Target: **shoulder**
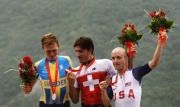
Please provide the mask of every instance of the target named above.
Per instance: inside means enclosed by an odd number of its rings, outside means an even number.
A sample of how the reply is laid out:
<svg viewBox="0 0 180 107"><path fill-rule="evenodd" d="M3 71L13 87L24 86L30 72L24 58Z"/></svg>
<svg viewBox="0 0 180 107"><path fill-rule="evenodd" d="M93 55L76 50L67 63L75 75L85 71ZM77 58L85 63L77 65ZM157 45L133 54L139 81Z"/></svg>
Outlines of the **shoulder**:
<svg viewBox="0 0 180 107"><path fill-rule="evenodd" d="M140 81L144 75L148 74L152 69L149 67L148 63L142 66L139 66L132 70L133 75L136 80Z"/></svg>
<svg viewBox="0 0 180 107"><path fill-rule="evenodd" d="M112 66L112 61L108 59L97 59L95 63L97 63L95 64L101 66L107 70L108 69L112 68L113 64Z"/></svg>
<svg viewBox="0 0 180 107"><path fill-rule="evenodd" d="M68 56L58 56L59 59L63 59L70 60L70 57Z"/></svg>
<svg viewBox="0 0 180 107"><path fill-rule="evenodd" d="M68 56L58 56L58 58L59 60L71 62L71 58Z"/></svg>
<svg viewBox="0 0 180 107"><path fill-rule="evenodd" d="M69 64L72 68L73 64L71 58L68 56L58 56L58 57L60 61L64 61L65 63L69 63Z"/></svg>
<svg viewBox="0 0 180 107"><path fill-rule="evenodd" d="M38 67L41 63L45 63L45 58L44 58L40 60L35 63L35 66Z"/></svg>
<svg viewBox="0 0 180 107"><path fill-rule="evenodd" d="M112 63L112 61L108 59L97 59L96 62L98 63L107 64Z"/></svg>
<svg viewBox="0 0 180 107"><path fill-rule="evenodd" d="M138 71L149 71L153 70L149 67L148 63L144 64L143 66L139 66L133 69L133 72Z"/></svg>

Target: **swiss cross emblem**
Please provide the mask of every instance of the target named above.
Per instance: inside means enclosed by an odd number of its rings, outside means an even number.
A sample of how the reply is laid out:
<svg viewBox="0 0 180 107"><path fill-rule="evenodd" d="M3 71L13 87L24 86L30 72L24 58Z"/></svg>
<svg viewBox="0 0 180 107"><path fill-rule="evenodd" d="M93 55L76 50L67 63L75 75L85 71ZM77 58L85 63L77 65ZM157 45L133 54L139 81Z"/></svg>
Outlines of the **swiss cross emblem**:
<svg viewBox="0 0 180 107"><path fill-rule="evenodd" d="M83 85L84 87L89 86L89 90L92 91L94 91L94 85L99 84L99 79L94 79L94 81L92 75L87 75L87 81L83 82Z"/></svg>

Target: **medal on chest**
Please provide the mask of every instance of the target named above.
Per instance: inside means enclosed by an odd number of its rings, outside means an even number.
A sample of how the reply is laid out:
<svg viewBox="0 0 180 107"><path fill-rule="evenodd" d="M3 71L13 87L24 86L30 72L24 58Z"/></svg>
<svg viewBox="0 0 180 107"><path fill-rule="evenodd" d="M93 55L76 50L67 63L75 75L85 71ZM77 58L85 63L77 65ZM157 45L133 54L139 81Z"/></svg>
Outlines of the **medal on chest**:
<svg viewBox="0 0 180 107"><path fill-rule="evenodd" d="M56 93L55 93L57 81L58 71L58 57L56 57L56 64L55 75L55 79L54 84L55 82L54 86L52 80L50 73L49 63L48 62L46 58L46 69L48 73L48 76L49 80L52 93L52 100L56 100Z"/></svg>
<svg viewBox="0 0 180 107"><path fill-rule="evenodd" d="M56 93L52 94L52 100L55 100L56 98L56 94L54 94Z"/></svg>

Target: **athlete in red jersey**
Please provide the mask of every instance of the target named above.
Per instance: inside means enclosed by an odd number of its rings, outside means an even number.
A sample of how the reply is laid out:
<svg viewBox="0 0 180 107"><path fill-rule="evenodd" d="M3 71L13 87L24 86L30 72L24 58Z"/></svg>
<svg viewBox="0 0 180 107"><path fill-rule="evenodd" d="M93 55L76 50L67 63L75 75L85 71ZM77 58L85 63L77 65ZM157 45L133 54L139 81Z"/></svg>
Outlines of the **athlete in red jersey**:
<svg viewBox="0 0 180 107"><path fill-rule="evenodd" d="M71 98L73 103L78 103L79 101L79 94L81 90L81 103L82 107L104 107L104 106L101 99L101 92L99 87L99 83L104 80L107 75L110 76L117 74L117 72L113 66L112 62L108 59L103 59L99 60L95 59L93 54L94 50L94 46L93 42L90 38L86 37L81 37L77 39L74 45L74 46L76 53L77 58L78 56L79 61L81 64L79 67L75 68L76 74L75 76L74 73L69 73L68 79L69 83L69 92L70 98ZM133 64L131 60L131 64Z"/></svg>

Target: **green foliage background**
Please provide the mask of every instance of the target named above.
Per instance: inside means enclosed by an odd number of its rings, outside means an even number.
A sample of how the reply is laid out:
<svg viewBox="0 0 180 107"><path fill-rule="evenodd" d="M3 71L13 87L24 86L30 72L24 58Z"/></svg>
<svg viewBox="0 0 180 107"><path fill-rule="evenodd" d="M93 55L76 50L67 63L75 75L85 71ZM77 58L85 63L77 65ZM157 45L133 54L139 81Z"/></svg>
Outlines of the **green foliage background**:
<svg viewBox="0 0 180 107"><path fill-rule="evenodd" d="M19 59L26 55L32 56L33 60L37 61L45 56L41 48L40 40L43 35L50 32L56 34L61 44L61 48L59 54L63 55L67 55L71 57L76 67L78 63L73 47L74 40L83 35L91 37L93 39L95 46L95 57L99 59L102 58L110 58L111 51L114 47L121 46L116 42L111 42L112 38L120 33L122 26L126 23L133 23L137 25L143 20L140 27L138 29L139 31L146 27L149 22L149 19L144 11L145 8L149 12L153 11L156 9L160 8L167 11L175 7L176 8L167 14L168 18L175 20L175 24L180 24L179 16L180 2L179 0L106 0L0 0L0 50L1 54L0 59L1 60L0 67L1 68L0 81L1 88L0 95L0 107L38 107L38 100L40 97L40 89L39 84L36 84L32 93L28 95L24 95L19 86L21 82L17 72L10 72L5 74L4 72L12 68L17 69L17 61L14 59ZM179 69L180 71L180 62L179 45L180 38L178 38L180 31L179 27L176 25L174 29L168 33L169 37L165 49L164 47L162 58L157 68L143 78L142 90L142 96L141 107L180 107L180 92L179 88L180 76ZM156 46L157 36L150 34L149 28L140 32L144 35L137 48L138 53L135 59L135 66L144 64L151 60L154 50ZM74 107L79 107L79 104L74 105L70 104Z"/></svg>

